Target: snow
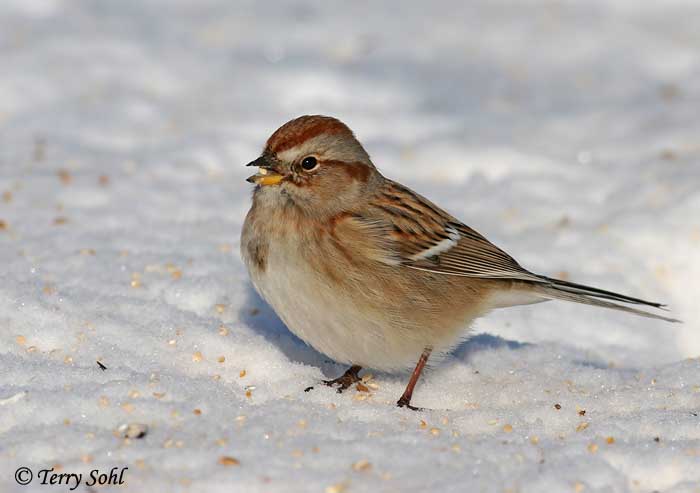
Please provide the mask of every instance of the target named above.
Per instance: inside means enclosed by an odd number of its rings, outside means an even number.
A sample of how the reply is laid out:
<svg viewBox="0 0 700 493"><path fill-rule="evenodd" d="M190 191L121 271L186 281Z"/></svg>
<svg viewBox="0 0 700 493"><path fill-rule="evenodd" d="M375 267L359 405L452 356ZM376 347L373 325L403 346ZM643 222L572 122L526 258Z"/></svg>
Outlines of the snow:
<svg viewBox="0 0 700 493"><path fill-rule="evenodd" d="M490 1L423 3L308 2L5 0L0 6L0 345L0 490L49 492L48 485L17 486L13 476L19 466L84 474L127 466L125 491L324 491L697 492L700 488L700 324L697 284L700 274L700 85L700 6L695 1L637 2L622 0L578 2ZM473 338L425 374L413 402L429 409L416 413L394 407L408 376L374 373L368 393L351 390L339 395L317 383L345 370L294 338L252 289L238 254L238 237L251 193L244 164L256 157L268 135L285 121L304 113L331 114L350 124L384 174L418 190L490 238L531 270L668 303L681 325L559 302L497 311L475 323ZM147 425L146 437L124 440L121 425Z"/></svg>

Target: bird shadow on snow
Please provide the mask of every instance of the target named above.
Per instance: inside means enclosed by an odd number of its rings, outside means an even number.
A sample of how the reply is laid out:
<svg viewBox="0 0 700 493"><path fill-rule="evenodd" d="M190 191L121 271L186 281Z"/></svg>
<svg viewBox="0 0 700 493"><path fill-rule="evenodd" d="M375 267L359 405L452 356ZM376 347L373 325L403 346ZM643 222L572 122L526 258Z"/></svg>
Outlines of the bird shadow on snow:
<svg viewBox="0 0 700 493"><path fill-rule="evenodd" d="M340 375L346 368L330 359L307 344L289 331L270 306L262 299L249 283L246 288L247 299L245 304L246 308L241 310L239 316L242 322L279 349L289 360L311 366L318 367L327 378L334 378Z"/></svg>
<svg viewBox="0 0 700 493"><path fill-rule="evenodd" d="M452 350L450 354L460 361L468 361L472 356L481 351L503 349L517 350L523 348L531 347L532 344L505 339L501 337L485 333L482 333L471 337L459 344L456 348Z"/></svg>

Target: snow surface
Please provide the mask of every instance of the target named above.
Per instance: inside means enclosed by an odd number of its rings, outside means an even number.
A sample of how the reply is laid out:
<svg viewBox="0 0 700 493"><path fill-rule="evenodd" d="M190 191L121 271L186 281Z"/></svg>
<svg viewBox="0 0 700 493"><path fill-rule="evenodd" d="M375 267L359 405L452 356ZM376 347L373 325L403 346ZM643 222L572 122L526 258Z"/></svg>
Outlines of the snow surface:
<svg viewBox="0 0 700 493"><path fill-rule="evenodd" d="M67 486L15 485L14 472L20 466L74 473L128 466L126 491L249 492L325 491L700 492L700 139L700 4L696 1L488 1L431 3L166 1L2 0L0 14L0 491L68 491ZM289 119L308 112L336 115L352 126L382 171L436 201L496 242L532 270L667 303L684 324L671 324L560 302L498 311L476 323L475 337L424 376L413 403L432 409L416 413L394 407L408 376L375 373L366 391L337 394L317 383L345 370L295 339L252 290L238 253L238 237L251 192L243 164L256 157L269 133ZM119 427L132 422L149 426L146 437L124 440Z"/></svg>

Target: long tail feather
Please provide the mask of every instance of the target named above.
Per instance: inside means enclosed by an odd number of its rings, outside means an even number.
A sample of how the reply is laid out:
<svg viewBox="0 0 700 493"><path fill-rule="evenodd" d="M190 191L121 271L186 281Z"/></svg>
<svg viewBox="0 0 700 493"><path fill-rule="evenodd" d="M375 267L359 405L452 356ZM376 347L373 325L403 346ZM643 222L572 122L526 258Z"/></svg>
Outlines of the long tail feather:
<svg viewBox="0 0 700 493"><path fill-rule="evenodd" d="M549 299L556 299L574 302L623 311L645 317L663 320L670 322L680 323L680 320L655 314L627 306L602 300L612 300L625 303L646 305L656 308L663 309L665 305L623 295L616 293L582 285L543 277L543 283L532 283L531 285L538 294L544 298Z"/></svg>
<svg viewBox="0 0 700 493"><path fill-rule="evenodd" d="M650 306L664 310L666 305L660 303L652 302L613 292L580 284L540 276L546 281L558 289L576 294L582 294L588 296L593 296L597 298L601 298L633 304L640 304Z"/></svg>

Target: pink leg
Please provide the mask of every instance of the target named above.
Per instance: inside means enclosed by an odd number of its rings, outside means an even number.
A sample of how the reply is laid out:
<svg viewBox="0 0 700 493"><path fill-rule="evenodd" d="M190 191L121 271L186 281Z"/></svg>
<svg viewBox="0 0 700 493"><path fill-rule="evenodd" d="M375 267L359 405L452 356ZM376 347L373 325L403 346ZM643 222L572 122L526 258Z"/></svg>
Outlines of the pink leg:
<svg viewBox="0 0 700 493"><path fill-rule="evenodd" d="M403 394L397 402L397 407L406 407L414 411L422 409L410 405L411 400L414 388L420 376L422 371L426 364L432 350L431 348L426 348L421 355Z"/></svg>

